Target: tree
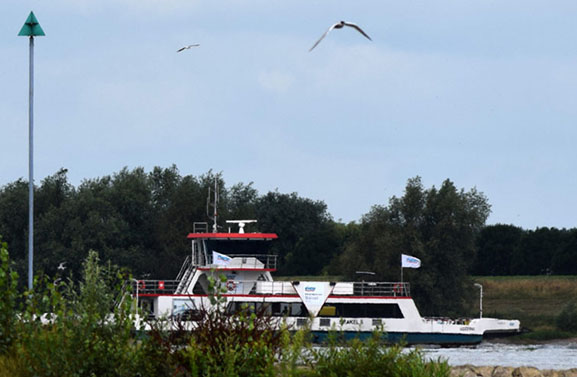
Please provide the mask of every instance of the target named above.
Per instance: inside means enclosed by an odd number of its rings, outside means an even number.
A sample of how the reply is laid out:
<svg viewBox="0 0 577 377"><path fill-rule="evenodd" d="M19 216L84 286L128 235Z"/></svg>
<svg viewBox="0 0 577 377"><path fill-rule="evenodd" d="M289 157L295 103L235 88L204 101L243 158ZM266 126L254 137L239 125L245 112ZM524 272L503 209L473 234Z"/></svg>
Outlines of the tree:
<svg viewBox="0 0 577 377"><path fill-rule="evenodd" d="M259 223L259 227L261 231L278 233L279 238L272 247L272 251L279 255L280 263L279 273L290 274L299 274L310 270L306 265L306 261L317 257L318 249L307 245L321 235L332 220L328 213L326 203L300 197L296 193L288 194L282 194L276 191L268 193L257 200L255 213ZM317 265L312 270L318 272L323 268ZM331 260L327 257L326 265ZM321 253L327 254L327 250Z"/></svg>
<svg viewBox="0 0 577 377"><path fill-rule="evenodd" d="M28 244L28 183L20 179L16 181L8 184L0 188L0 232L11 251L11 259L16 262L16 269L21 276L27 276L27 270L26 263Z"/></svg>
<svg viewBox="0 0 577 377"><path fill-rule="evenodd" d="M519 245L514 251L511 266L511 270L512 274L521 275L529 275L552 274L551 266L552 259L556 249L560 244L559 242L563 232L555 228L548 228L544 227L525 232L521 238Z"/></svg>
<svg viewBox="0 0 577 377"><path fill-rule="evenodd" d="M558 246L552 258L551 265L552 271L554 274L571 275L577 274L577 265L575 262L577 259L577 229L571 229L562 231L562 236Z"/></svg>
<svg viewBox="0 0 577 377"><path fill-rule="evenodd" d="M389 280L397 280L400 274L400 262L401 254L414 255L422 260L422 267L415 271L405 271L405 275L412 283L415 299L424 311L432 315L449 314L463 311L467 303L467 297L470 291L468 276L475 254L475 240L490 212L490 207L485 196L474 189L468 191L458 190L450 180L444 181L440 188L424 189L420 177L408 180L403 197L390 199L388 206L374 206L371 211L362 218L358 235L345 245L344 251L339 258L341 271L352 278L356 270L367 270L375 272L380 279Z"/></svg>
<svg viewBox="0 0 577 377"><path fill-rule="evenodd" d="M525 232L520 228L513 225L508 225L498 224L485 227L481 231L477 241L477 254L472 273L476 275L493 276L506 276L511 274L511 266L514 251L519 248L521 239Z"/></svg>

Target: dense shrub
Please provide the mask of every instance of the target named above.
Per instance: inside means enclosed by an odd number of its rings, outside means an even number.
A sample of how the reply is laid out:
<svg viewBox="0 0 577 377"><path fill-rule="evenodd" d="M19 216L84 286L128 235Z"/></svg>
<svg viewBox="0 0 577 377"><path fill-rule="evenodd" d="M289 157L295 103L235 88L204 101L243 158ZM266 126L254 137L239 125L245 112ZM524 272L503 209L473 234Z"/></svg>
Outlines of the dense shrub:
<svg viewBox="0 0 577 377"><path fill-rule="evenodd" d="M563 308L559 314L556 319L556 324L559 329L564 331L577 332L577 304L575 301L571 301Z"/></svg>
<svg viewBox="0 0 577 377"><path fill-rule="evenodd" d="M276 376L275 368L276 356L280 351L281 347L282 334L285 330L277 331L277 320L265 314L264 309L255 312L250 307L245 307L237 313L225 313L226 300L221 294L227 290L223 285L226 281L225 276L220 279L209 278L209 284L210 298L214 306L209 309L201 308L198 321L189 346L186 351L189 360L190 372L193 377L208 376L248 377L253 376Z"/></svg>
<svg viewBox="0 0 577 377"><path fill-rule="evenodd" d="M375 332L371 338L367 340L353 339L344 343L333 341L329 342L326 348L313 348L307 361L310 367L307 371L302 373L301 377L352 377L356 376L377 377L448 377L450 373L450 367L446 361L426 361L419 350L412 350L408 352L403 352L403 347L399 345L392 346L384 344L381 332Z"/></svg>
<svg viewBox="0 0 577 377"><path fill-rule="evenodd" d="M0 246L1 295L0 308L1 330L0 377L68 376L142 376L203 377L207 376L320 377L360 376L409 377L445 377L449 375L446 362L426 362L419 351L403 352L401 346L389 347L381 342L382 334L378 333L369 341L336 342L341 338L337 332L325 348L312 347L308 329L291 332L285 326L278 330L278 322L263 311L255 311L246 306L237 313L225 313L226 298L221 295L227 290L223 285L226 280L209 279L211 308L201 308L193 330L185 327L190 324L166 318L147 324L151 327L145 332L134 328L136 315L126 280L115 268L101 266L96 252L90 252L85 262L82 281L77 284L71 281L36 280L34 291L23 294L23 309L16 314L17 295L15 281L17 276L11 269L6 247Z"/></svg>
<svg viewBox="0 0 577 377"><path fill-rule="evenodd" d="M84 264L83 278L80 283L44 280L35 282L36 290L26 295L27 302L21 316L22 320L18 322L18 339L13 344L10 356L11 360L3 360L8 364L20 368L12 375L29 376L136 376L144 367L139 345L134 343L134 318L130 297L120 284L124 280L111 267L105 268L99 264L98 254L91 251Z"/></svg>
<svg viewBox="0 0 577 377"><path fill-rule="evenodd" d="M0 236L0 355L6 352L14 340L15 334L16 307L17 293L17 285L18 275L13 269L9 256L6 243L2 242L2 238Z"/></svg>

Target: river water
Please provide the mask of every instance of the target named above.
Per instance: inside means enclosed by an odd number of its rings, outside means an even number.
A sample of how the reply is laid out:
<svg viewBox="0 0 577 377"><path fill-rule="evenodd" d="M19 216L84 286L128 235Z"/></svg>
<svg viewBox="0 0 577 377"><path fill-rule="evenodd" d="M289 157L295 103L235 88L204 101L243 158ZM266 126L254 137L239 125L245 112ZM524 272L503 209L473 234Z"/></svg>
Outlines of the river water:
<svg viewBox="0 0 577 377"><path fill-rule="evenodd" d="M473 347L444 348L422 347L421 348L426 358L435 360L439 358L446 359L450 365L455 366L470 364L477 366L507 366L511 367L530 366L540 369L550 369L561 370L577 368L577 341L569 341L545 344L520 345L486 342Z"/></svg>

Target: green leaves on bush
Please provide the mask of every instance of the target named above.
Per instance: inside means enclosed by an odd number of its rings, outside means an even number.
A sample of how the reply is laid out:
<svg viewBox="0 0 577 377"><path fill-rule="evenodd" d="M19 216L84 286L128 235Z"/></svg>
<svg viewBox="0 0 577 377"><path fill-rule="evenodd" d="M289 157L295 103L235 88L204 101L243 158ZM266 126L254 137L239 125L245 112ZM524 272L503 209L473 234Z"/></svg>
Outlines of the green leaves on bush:
<svg viewBox="0 0 577 377"><path fill-rule="evenodd" d="M6 245L0 236L0 355L6 352L14 340L15 334L16 309L17 291L17 286L18 274L13 270Z"/></svg>
<svg viewBox="0 0 577 377"><path fill-rule="evenodd" d="M214 306L200 310L191 329L190 323L178 322L173 319L162 319L149 324L150 328L145 332L135 328L136 313L125 276L112 266L101 266L97 252L90 252L84 264L83 277L80 282L40 280L35 283L35 290L20 297L23 302L22 310L17 308L16 274L12 271L5 244L0 244L0 377L62 376L71 377L113 376L232 377L334 377L357 376L412 377L446 377L450 374L446 362L427 362L418 351L404 352L400 346L390 347L382 343L382 334L378 333L369 341L331 342L325 347L312 347L309 330L291 331L268 314L264 307L259 310L246 306L236 313L226 312L225 279L210 279L211 295Z"/></svg>
<svg viewBox="0 0 577 377"><path fill-rule="evenodd" d="M556 324L558 329L560 330L572 332L577 332L577 304L575 301L571 301L565 306L559 314L556 319Z"/></svg>
<svg viewBox="0 0 577 377"><path fill-rule="evenodd" d="M450 373L450 367L446 361L427 361L418 349L405 352L401 345L391 346L383 343L381 333L377 332L368 340L353 339L345 343L331 342L325 347L313 348L307 361L310 367L309 371L303 373L301 377L354 377L358 376L377 377L447 377Z"/></svg>
<svg viewBox="0 0 577 377"><path fill-rule="evenodd" d="M26 294L25 310L21 314L21 319L18 323L18 338L12 346L10 355L15 365L24 365L23 369L16 371L17 375L56 376L134 376L142 370L144 359L134 338L134 317L130 295L123 288L124 278L112 267L101 267L97 252L91 251L84 264L83 279L77 284L72 281L52 282L48 280L36 281L35 290ZM124 294L124 299L117 303L116 298Z"/></svg>

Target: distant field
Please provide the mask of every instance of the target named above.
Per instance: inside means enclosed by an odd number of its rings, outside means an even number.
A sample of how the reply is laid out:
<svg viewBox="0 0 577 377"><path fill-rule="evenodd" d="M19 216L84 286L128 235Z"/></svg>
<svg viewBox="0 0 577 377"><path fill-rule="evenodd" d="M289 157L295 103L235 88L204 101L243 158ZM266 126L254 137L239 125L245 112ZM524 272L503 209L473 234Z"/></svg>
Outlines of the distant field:
<svg viewBox="0 0 577 377"><path fill-rule="evenodd" d="M483 302L484 316L517 319L521 320L522 326L532 330L550 330L554 329L555 318L567 303L573 300L577 300L577 276L516 276L512 277L474 277L475 282L482 284L484 293ZM478 302L476 307L478 311Z"/></svg>

